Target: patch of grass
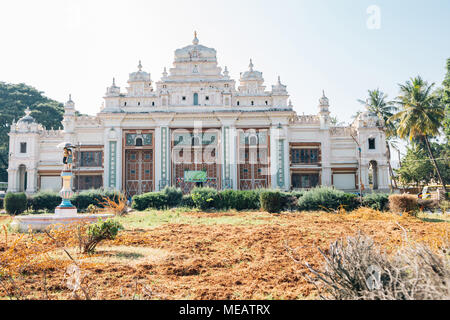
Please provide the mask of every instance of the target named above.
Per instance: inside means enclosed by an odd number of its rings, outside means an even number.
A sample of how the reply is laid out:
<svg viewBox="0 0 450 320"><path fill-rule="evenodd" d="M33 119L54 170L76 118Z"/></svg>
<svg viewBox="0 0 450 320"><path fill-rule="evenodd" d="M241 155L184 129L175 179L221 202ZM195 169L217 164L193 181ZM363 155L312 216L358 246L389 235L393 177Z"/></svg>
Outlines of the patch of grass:
<svg viewBox="0 0 450 320"><path fill-rule="evenodd" d="M68 252L74 257L79 258L82 263L89 263L109 265L112 264L125 264L130 265L145 264L160 263L173 256L171 253L165 250L146 247L116 246L106 246L97 248L96 254L88 256L84 255L79 255L77 252L77 248L67 248ZM62 251L53 252L51 256L56 260L67 260L68 258Z"/></svg>
<svg viewBox="0 0 450 320"><path fill-rule="evenodd" d="M441 214L443 215L435 214L429 214L422 212L420 212L416 217L425 222L442 223L450 223L450 215L448 214Z"/></svg>
<svg viewBox="0 0 450 320"><path fill-rule="evenodd" d="M195 211L191 211L191 213L178 209L172 209L174 210L157 211L155 210L139 212L134 212L126 216L117 218L118 221L124 226L126 230L141 229L153 229L166 224L177 224L200 225L240 225L244 226L272 224L278 222L279 218L265 213L261 213L235 214L223 213L205 214L205 216L201 216L201 212Z"/></svg>

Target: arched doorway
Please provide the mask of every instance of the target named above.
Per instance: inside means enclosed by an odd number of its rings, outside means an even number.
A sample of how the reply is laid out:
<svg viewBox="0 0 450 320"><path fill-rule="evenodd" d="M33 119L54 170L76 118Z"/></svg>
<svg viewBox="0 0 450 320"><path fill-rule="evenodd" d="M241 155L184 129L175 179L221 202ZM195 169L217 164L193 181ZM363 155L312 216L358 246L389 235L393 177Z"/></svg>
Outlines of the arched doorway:
<svg viewBox="0 0 450 320"><path fill-rule="evenodd" d="M369 184L372 190L378 190L378 169L377 162L373 160L374 161L370 161L369 166Z"/></svg>
<svg viewBox="0 0 450 320"><path fill-rule="evenodd" d="M198 106L199 104L199 98L198 93L194 93L193 98L194 106Z"/></svg>
<svg viewBox="0 0 450 320"><path fill-rule="evenodd" d="M24 192L26 191L27 183L27 173L26 166L22 164L22 165L19 166L18 171L18 191L20 192Z"/></svg>

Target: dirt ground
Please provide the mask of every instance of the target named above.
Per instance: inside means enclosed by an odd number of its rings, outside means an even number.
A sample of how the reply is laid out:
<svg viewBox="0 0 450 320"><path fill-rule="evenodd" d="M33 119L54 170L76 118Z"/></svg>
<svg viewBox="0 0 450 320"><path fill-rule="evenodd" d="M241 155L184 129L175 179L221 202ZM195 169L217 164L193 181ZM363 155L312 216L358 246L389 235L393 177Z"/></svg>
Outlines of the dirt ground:
<svg viewBox="0 0 450 320"><path fill-rule="evenodd" d="M82 260L81 275L92 299L124 299L139 298L162 299L316 299L317 293L313 285L307 283L305 278L306 268L294 262L287 253L286 246L294 248L298 259L309 263L315 267L322 267L323 260L316 246L325 249L337 238L356 235L359 230L370 236L389 253L402 245L405 234L411 239L434 244L448 236L449 226L447 222L427 222L414 218L403 218L388 214L361 214L341 215L322 213L290 213L278 215L251 212L233 213L182 213L191 223L173 223L169 221L153 228L133 228L122 231L116 240L103 243L94 257ZM66 267L69 261L62 255L56 258L55 265L44 272L33 273L18 277L16 281L24 296L29 299L69 299L73 296L67 285ZM231 216L245 221L257 219L259 224L222 223L210 224L204 223L205 219L215 219L219 216L226 217ZM6 249L0 237L0 254ZM6 298L4 289L0 287L0 296ZM201 219L202 223L192 223L197 219Z"/></svg>

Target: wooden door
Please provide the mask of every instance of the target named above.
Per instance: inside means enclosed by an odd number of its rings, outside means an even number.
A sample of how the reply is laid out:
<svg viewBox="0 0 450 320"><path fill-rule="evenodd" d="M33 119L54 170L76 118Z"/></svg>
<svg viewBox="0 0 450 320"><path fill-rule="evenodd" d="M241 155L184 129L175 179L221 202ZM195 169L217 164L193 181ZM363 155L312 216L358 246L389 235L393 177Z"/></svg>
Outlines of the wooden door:
<svg viewBox="0 0 450 320"><path fill-rule="evenodd" d="M126 190L127 196L131 196L138 195L149 192L153 191L153 150L126 150Z"/></svg>

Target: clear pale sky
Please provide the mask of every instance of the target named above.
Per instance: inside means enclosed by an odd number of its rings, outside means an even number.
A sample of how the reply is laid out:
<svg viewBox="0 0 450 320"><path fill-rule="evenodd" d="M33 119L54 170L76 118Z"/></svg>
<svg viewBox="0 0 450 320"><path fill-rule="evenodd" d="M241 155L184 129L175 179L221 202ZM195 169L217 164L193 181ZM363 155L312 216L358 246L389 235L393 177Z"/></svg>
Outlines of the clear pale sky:
<svg viewBox="0 0 450 320"><path fill-rule="evenodd" d="M136 70L139 58L154 81L159 80L164 66L172 67L174 50L192 43L194 29L198 31L199 43L217 49L219 63L222 67L227 65L233 78L238 79L240 72L247 70L251 57L257 70L262 71L268 87L275 83L278 75L287 86L297 113L315 114L323 88L330 100L332 113L342 121L350 121L351 116L361 108L356 99L366 97L368 89L380 88L394 98L398 92L397 84L419 74L427 80L441 84L445 73L445 62L450 56L450 0L417 1L413 0L377 1L353 0L303 1L227 0L153 1L145 0L109 1L41 0L37 1L1 0L0 5L0 81L15 83L24 82L44 92L49 97L64 102L71 92L77 108L82 113L95 114L99 110L105 90L115 76L118 85L124 90L129 73ZM377 5L381 12L379 29L368 29L367 20L373 16L366 11L372 5Z"/></svg>

